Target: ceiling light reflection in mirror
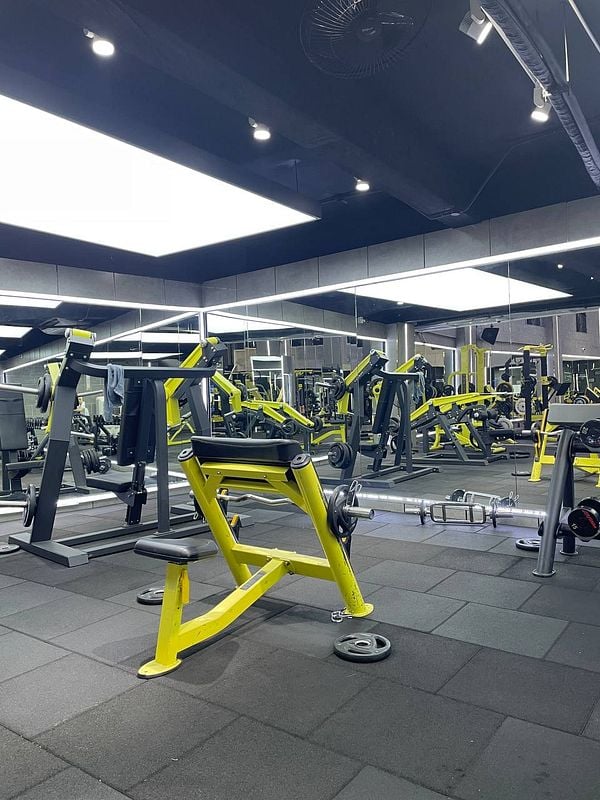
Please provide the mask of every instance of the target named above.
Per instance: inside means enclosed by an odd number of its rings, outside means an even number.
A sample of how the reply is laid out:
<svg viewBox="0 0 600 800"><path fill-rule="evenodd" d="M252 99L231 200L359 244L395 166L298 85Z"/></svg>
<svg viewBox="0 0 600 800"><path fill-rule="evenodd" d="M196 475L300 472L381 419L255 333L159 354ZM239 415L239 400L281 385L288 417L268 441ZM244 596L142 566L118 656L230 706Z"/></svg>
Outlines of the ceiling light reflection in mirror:
<svg viewBox="0 0 600 800"><path fill-rule="evenodd" d="M402 304L407 304L457 311L466 311L558 299L571 296L567 293L540 285L471 268L466 268L458 272L452 271L413 277L341 290L346 293L367 297L390 300Z"/></svg>

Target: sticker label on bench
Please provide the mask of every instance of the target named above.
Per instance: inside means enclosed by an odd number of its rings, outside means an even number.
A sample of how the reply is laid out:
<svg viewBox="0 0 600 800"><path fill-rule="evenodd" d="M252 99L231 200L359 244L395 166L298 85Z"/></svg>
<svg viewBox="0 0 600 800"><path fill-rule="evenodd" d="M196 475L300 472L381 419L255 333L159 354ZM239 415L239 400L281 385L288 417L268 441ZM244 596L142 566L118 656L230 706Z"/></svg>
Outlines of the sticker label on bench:
<svg viewBox="0 0 600 800"><path fill-rule="evenodd" d="M268 573L262 572L264 571L259 570L249 579L243 584L238 588L242 590L246 590L251 588L263 577Z"/></svg>

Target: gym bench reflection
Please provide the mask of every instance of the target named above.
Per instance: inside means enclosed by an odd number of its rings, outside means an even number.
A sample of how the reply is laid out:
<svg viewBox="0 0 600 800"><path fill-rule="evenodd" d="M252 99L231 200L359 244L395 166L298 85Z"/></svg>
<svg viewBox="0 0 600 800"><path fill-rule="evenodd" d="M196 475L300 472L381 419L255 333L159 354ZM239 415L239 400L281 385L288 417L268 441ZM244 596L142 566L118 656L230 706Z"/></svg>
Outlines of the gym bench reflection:
<svg viewBox="0 0 600 800"><path fill-rule="evenodd" d="M217 543L192 539L140 539L135 546L135 553L167 561L165 587L154 659L139 668L138 677L151 678L170 672L181 664L180 653L214 637L230 625L288 573L336 582L345 606L343 613L356 617L366 617L374 608L364 600L349 559L346 537L334 534L328 515L328 507L315 468L309 455L302 452L299 442L287 440L263 440L192 437L192 447L181 452L179 459L200 509ZM293 551L242 544L237 540L224 512L220 496L231 491L272 494L285 498L310 516L325 557L303 555ZM218 550L222 553L236 583L236 588L209 612L183 623L182 612L190 597L188 564L217 554ZM362 508L354 513L346 507L351 516L369 516ZM259 567L253 575L249 566Z"/></svg>

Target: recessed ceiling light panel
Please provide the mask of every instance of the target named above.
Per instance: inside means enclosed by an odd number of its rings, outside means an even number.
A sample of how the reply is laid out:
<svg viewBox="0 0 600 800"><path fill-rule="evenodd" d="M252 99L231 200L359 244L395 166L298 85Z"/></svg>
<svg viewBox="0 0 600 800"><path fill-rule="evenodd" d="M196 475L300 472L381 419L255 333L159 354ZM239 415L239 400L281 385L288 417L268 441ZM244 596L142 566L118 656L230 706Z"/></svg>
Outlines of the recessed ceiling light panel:
<svg viewBox="0 0 600 800"><path fill-rule="evenodd" d="M161 256L282 228L314 220L316 215L299 210L44 111L0 95L0 172L2 179L0 198L0 222L21 227L152 256Z"/></svg>

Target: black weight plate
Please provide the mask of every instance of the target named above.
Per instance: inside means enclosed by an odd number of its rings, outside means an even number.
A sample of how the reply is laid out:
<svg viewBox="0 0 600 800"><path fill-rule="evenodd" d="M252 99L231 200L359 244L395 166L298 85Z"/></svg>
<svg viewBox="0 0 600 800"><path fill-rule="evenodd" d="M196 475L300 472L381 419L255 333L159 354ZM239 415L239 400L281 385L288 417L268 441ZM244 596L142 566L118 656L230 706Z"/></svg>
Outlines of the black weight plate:
<svg viewBox="0 0 600 800"><path fill-rule="evenodd" d="M385 637L375 633L365 633L359 632L340 637L334 643L334 653L341 659L353 662L362 663L367 663L380 661L386 658L390 655L392 649L390 640Z"/></svg>
<svg viewBox="0 0 600 800"><path fill-rule="evenodd" d="M137 602L144 605L162 605L164 594L164 587L152 587L141 591L137 595Z"/></svg>
<svg viewBox="0 0 600 800"><path fill-rule="evenodd" d="M10 544L3 541L0 545L0 556L8 555L16 552L21 548L15 544Z"/></svg>
<svg viewBox="0 0 600 800"><path fill-rule="evenodd" d="M352 449L347 443L337 442L330 446L328 454L328 461L331 466L335 468L344 469L350 465L352 460Z"/></svg>
<svg viewBox="0 0 600 800"><path fill-rule="evenodd" d="M453 502L461 502L466 494L466 490L462 489L457 489L449 496L449 500Z"/></svg>
<svg viewBox="0 0 600 800"><path fill-rule="evenodd" d="M577 538L586 540L595 539L600 529L600 512L590 504L579 503L578 506L570 511L567 517L567 524L570 530ZM596 501L595 505L600 505ZM592 500L595 498L588 498Z"/></svg>
<svg viewBox="0 0 600 800"><path fill-rule="evenodd" d="M49 373L46 372L38 379L36 407L44 413L48 410L52 394L52 381Z"/></svg>
<svg viewBox="0 0 600 800"><path fill-rule="evenodd" d="M26 506L23 508L22 523L24 527L29 527L32 523L35 516L37 504L37 493L36 488L33 484L29 484L26 491Z"/></svg>
<svg viewBox="0 0 600 800"><path fill-rule="evenodd" d="M594 419L586 422L580 427L579 436L584 445L591 450L600 450L600 419Z"/></svg>

